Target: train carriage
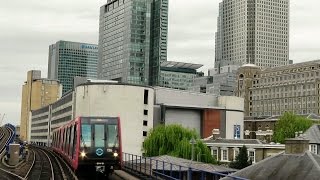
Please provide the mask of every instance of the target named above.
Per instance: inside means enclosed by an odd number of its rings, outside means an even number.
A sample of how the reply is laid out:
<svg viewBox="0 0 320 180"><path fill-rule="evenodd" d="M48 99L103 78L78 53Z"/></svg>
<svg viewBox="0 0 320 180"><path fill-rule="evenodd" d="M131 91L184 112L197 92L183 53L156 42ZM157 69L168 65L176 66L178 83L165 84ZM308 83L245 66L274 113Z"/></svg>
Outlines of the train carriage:
<svg viewBox="0 0 320 180"><path fill-rule="evenodd" d="M54 130L52 134L52 148L64 157L75 171L84 168L89 169L94 168L98 171L108 173L112 172L115 169L121 169L121 138L120 119L117 117L80 117L59 128Z"/></svg>

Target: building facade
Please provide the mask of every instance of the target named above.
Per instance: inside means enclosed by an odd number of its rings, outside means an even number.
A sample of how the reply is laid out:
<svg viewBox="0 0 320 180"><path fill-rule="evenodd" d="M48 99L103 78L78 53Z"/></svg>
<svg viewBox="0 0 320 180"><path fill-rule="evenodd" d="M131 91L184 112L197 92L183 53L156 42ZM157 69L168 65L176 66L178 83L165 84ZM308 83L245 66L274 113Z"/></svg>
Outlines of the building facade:
<svg viewBox="0 0 320 180"><path fill-rule="evenodd" d="M243 146L247 146L247 152L249 160L253 163L256 163L264 159L282 152L286 149L284 144L269 144L263 143L260 141L256 139L245 139L241 140L229 139L214 139L210 138L212 139L206 139L202 141L211 149L211 153L214 158L218 161L222 163L229 163L235 160L240 150Z"/></svg>
<svg viewBox="0 0 320 180"><path fill-rule="evenodd" d="M240 67L236 65L229 65L224 67L209 69L208 72L208 76L202 77L198 77L194 78L193 83L188 89L192 91L206 93L223 96L234 96L236 87L236 79L237 69Z"/></svg>
<svg viewBox="0 0 320 180"><path fill-rule="evenodd" d="M20 138L24 140L28 139L30 127L29 120L29 113L30 111L38 109L56 101L61 97L61 86L59 82L55 80L43 79L41 77L41 71L34 70L27 72L27 80L22 87L22 96L21 109L20 132Z"/></svg>
<svg viewBox="0 0 320 180"><path fill-rule="evenodd" d="M270 68L261 70L255 67L241 67L238 73L237 79L238 83L237 90L237 96L245 98L245 115L257 117L262 116L274 116L281 115L286 111L290 111L302 115L313 113L316 114L320 114L320 92L319 94L320 86L320 60L315 60L286 66Z"/></svg>
<svg viewBox="0 0 320 180"><path fill-rule="evenodd" d="M261 67L274 67L289 64L289 0L273 1L275 0L223 0L219 5L218 27L215 36L216 45L215 50L215 67L217 68L231 64L236 63L239 65L246 64L254 64Z"/></svg>
<svg viewBox="0 0 320 180"><path fill-rule="evenodd" d="M140 155L143 140L147 136L150 129L153 128L153 118L154 92L153 88L145 86L136 86L113 83L85 83L87 84L78 85L73 91L68 93L58 101L43 108L32 111L31 126L31 136L29 140L30 141L49 145L51 141L50 138L51 132L57 128L78 117L83 116L97 116L119 117L121 122L122 139L123 151L129 153ZM134 93L134 96L129 95Z"/></svg>
<svg viewBox="0 0 320 180"><path fill-rule="evenodd" d="M202 76L202 72L197 72L197 68L198 69L204 65L198 64L187 63L179 62L168 61L164 61L162 62L161 63L161 70L159 86L177 89L183 90L187 90L190 86L192 86L193 82L196 77Z"/></svg>
<svg viewBox="0 0 320 180"><path fill-rule="evenodd" d="M158 85L160 78L160 61L167 61L167 42L168 20L168 0L108 0L107 4L100 8L99 48L99 56L98 75L100 79L114 80L125 83L144 85Z"/></svg>
<svg viewBox="0 0 320 180"><path fill-rule="evenodd" d="M92 78L97 79L98 50L98 46L94 44L80 43L76 42L64 41L59 41L54 44L49 46L48 76L49 79L55 79L59 80L62 85L63 90L62 91L63 94L73 89L73 85L74 77L76 76Z"/></svg>

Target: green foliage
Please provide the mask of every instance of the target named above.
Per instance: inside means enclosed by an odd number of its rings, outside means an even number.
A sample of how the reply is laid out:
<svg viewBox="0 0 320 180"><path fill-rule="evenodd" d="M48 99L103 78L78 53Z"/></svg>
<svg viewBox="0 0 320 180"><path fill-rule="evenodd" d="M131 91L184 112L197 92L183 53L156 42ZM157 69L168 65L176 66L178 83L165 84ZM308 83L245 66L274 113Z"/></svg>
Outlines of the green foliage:
<svg viewBox="0 0 320 180"><path fill-rule="evenodd" d="M165 155L169 155L186 159L191 159L192 153L192 145L189 141L193 138L196 139L196 143L194 145L194 159L196 160L198 156L201 162L210 163L214 163L216 162L212 156L210 151L208 147L200 140L195 130L191 130L186 128L184 128L180 125L171 125L163 126L165 125L160 125L150 131L148 135L143 144L143 148L145 155L149 157L156 156Z"/></svg>
<svg viewBox="0 0 320 180"><path fill-rule="evenodd" d="M248 161L248 157L247 150L246 146L242 146L244 147L240 148L239 153L236 157L236 160L230 163L229 166L229 167L237 169L242 169L252 164L252 163Z"/></svg>
<svg viewBox="0 0 320 180"><path fill-rule="evenodd" d="M303 131L304 132L309 128L312 126L313 122L309 119L301 116L295 115L296 114L290 112L286 112L283 116L282 115L278 121L277 121L275 125L275 129L273 137L273 139L275 142L284 143L285 139L288 138L294 138L295 136L295 132Z"/></svg>

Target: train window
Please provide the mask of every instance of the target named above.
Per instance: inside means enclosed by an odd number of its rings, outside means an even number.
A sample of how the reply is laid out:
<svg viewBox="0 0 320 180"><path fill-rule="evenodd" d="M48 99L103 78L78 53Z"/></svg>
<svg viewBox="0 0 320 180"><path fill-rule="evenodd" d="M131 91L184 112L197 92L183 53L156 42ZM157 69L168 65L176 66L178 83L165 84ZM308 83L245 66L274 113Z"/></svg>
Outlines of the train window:
<svg viewBox="0 0 320 180"><path fill-rule="evenodd" d="M107 140L108 147L118 147L118 134L117 125L107 125L108 129L106 130L108 131Z"/></svg>
<svg viewBox="0 0 320 180"><path fill-rule="evenodd" d="M70 154L70 149L71 135L71 127L72 126L68 127L67 136L67 145L66 152L69 156Z"/></svg>
<svg viewBox="0 0 320 180"><path fill-rule="evenodd" d="M94 144L96 148L101 147L99 148L104 148L105 146L105 125L103 124L95 124L94 127L95 127L94 136Z"/></svg>
<svg viewBox="0 0 320 180"><path fill-rule="evenodd" d="M82 124L81 142L81 147L87 146L85 147L91 147L91 125L89 124Z"/></svg>
<svg viewBox="0 0 320 180"><path fill-rule="evenodd" d="M74 133L73 146L72 154L73 160L75 157L74 158L75 155L76 146L77 138L77 130L76 132L77 128L77 122L74 126L74 131L73 129Z"/></svg>
<svg viewBox="0 0 320 180"><path fill-rule="evenodd" d="M76 125L72 125L70 128L70 143L69 154L72 158L73 156L73 150L74 142L73 144L74 138L74 126Z"/></svg>

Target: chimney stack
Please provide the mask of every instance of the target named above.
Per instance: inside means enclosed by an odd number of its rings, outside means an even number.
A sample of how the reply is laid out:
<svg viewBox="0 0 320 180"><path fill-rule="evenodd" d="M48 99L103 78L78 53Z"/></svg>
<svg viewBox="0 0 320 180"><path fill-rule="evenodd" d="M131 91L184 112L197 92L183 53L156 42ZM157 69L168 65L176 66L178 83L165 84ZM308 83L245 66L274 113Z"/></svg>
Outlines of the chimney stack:
<svg viewBox="0 0 320 180"><path fill-rule="evenodd" d="M288 154L302 154L309 150L309 140L302 136L302 132L299 132L299 136L298 137L298 132L296 132L296 137L294 138L286 139L285 142L285 153Z"/></svg>

